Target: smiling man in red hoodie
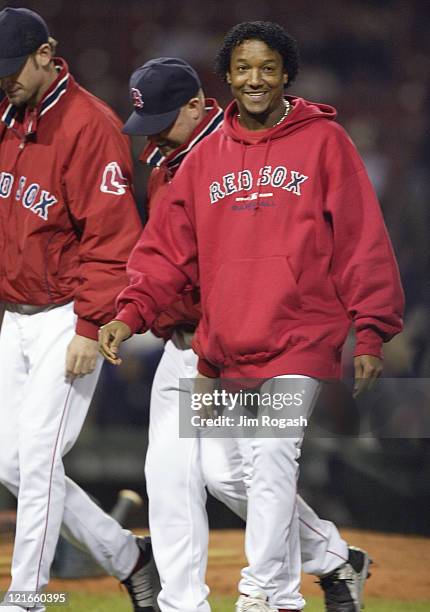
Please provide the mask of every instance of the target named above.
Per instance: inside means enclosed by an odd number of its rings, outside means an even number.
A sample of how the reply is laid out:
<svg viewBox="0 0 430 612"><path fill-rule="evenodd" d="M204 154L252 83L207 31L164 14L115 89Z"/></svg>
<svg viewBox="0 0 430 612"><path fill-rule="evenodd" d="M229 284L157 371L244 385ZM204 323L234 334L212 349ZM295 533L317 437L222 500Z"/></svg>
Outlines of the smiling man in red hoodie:
<svg viewBox="0 0 430 612"><path fill-rule="evenodd" d="M217 58L218 73L229 83L235 99L227 109L223 126L191 151L175 177L163 206L156 210L134 252L130 286L119 296L117 319L101 329L100 344L105 357L116 364L119 344L132 333L146 331L161 311L188 288L200 283L203 315L192 346L199 355L199 371L206 376L263 380L262 391L271 394L302 389L307 397L301 412L309 417L322 380L340 377L341 350L352 323L356 334L355 365L357 394L363 390L382 372L382 344L402 329L403 296L397 267L376 197L358 153L343 129L335 121L335 109L284 94L284 88L294 80L298 67L296 46L292 38L276 23L250 22L235 26L226 37ZM304 431L303 426L287 437L243 438L244 460L250 463L246 547L249 566L242 571L237 611L302 610L304 602L300 592L300 551L295 497L300 449Z"/></svg>

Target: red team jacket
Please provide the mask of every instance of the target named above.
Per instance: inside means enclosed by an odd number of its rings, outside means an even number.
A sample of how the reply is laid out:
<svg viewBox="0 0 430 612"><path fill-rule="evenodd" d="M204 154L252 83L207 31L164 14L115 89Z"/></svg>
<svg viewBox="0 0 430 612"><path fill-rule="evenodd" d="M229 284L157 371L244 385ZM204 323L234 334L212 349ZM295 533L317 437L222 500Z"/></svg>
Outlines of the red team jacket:
<svg viewBox="0 0 430 612"><path fill-rule="evenodd" d="M125 266L129 253L140 235L141 226L131 189L131 159L128 139L120 133L121 123L111 109L76 83L63 60L55 59L59 75L35 110L26 109L25 114L4 100L0 107L0 301L22 304L41 305L59 304L73 301L78 318L76 333L95 339L99 325L108 322L115 313L115 298L119 290L127 284Z"/></svg>
<svg viewBox="0 0 430 612"><path fill-rule="evenodd" d="M119 297L117 318L127 323L134 332L149 328L159 311L187 286L200 282L203 316L195 336L194 347L200 358L199 369L203 374L230 377L268 378L283 374L302 374L324 379L337 378L340 374L341 350L350 326L354 324L356 335L355 355L365 354L381 356L381 345L402 329L403 295L397 267L378 203L363 164L351 140L334 120L336 113L332 107L290 97L293 108L286 121L270 129L256 132L245 130L238 123L236 102L228 107L222 128L206 138L188 155L166 194L166 199L151 218L134 252L131 284Z"/></svg>
<svg viewBox="0 0 430 612"><path fill-rule="evenodd" d="M148 199L147 211L149 216L152 210L160 204L179 166L193 147L209 134L219 128L223 119L223 112L214 98L205 99L206 115L192 133L187 141L165 158L158 147L152 143L148 144L139 159L153 168L149 178L147 191ZM200 293L197 288L190 288L181 299L170 305L168 309L160 314L151 326L151 330L155 335L168 340L177 326L193 332L201 318ZM129 268L133 269L134 254L131 253Z"/></svg>

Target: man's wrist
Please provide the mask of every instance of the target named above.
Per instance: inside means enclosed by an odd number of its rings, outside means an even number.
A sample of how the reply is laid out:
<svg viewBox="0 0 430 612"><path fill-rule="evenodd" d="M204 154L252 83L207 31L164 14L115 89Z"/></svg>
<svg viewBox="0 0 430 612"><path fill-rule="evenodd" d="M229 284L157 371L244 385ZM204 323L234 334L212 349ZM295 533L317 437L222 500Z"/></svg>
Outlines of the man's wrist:
<svg viewBox="0 0 430 612"><path fill-rule="evenodd" d="M366 328L356 332L356 341L354 353L354 357L362 355L371 355L383 360L383 348L382 350L383 341L378 332L372 328Z"/></svg>
<svg viewBox="0 0 430 612"><path fill-rule="evenodd" d="M199 356L198 362L198 366L197 368L199 373L205 377L210 378L217 378L219 375L219 369L214 366L204 359Z"/></svg>
<svg viewBox="0 0 430 612"><path fill-rule="evenodd" d="M76 326L76 334L93 340L97 341L98 337L98 329L99 329L98 325L89 321L84 319L78 318Z"/></svg>
<svg viewBox="0 0 430 612"><path fill-rule="evenodd" d="M131 334L140 333L144 333L148 329L144 321L143 321L137 308L133 303L127 303L117 314L114 320L119 321L124 323L130 328Z"/></svg>

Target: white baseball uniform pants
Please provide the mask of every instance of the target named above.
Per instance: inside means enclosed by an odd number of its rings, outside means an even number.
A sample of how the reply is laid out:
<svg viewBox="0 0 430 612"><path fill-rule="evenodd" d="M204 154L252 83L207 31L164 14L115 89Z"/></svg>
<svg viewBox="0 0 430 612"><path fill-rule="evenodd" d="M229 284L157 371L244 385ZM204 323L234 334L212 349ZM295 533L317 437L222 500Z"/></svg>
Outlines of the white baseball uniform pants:
<svg viewBox="0 0 430 612"><path fill-rule="evenodd" d="M66 349L75 333L76 317L71 303L38 314L28 315L6 312L0 334L0 480L18 499L16 532L12 563L12 578L9 591L39 591L47 585L61 525L65 536L78 543L92 555L107 572L122 580L130 574L137 560L139 552L133 535L100 509L79 486L65 476L62 458L72 447L78 436L86 416L102 365L101 357L94 372L71 382L65 378ZM23 608L6 607L9 611Z"/></svg>
<svg viewBox="0 0 430 612"><path fill-rule="evenodd" d="M207 598L209 590L205 582L207 559L208 531L205 484L212 494L243 518L247 518L248 493L251 489L250 446L246 440L203 437L197 438L179 438L179 393L192 394L193 380L197 373L197 358L192 349L186 349L177 333L167 344L155 376L152 389L148 452L145 469L149 502L149 520L154 554L160 576L162 588L158 601L161 612L209 612ZM281 522L291 523L292 506L299 517L300 542L293 543L301 557L304 571L318 575L326 574L345 562L348 556L347 545L332 522L321 520L299 496L295 497L297 471L295 459L288 459L290 488L287 496L283 492L281 498L285 504ZM261 577L246 570L244 588L251 587L253 591L262 589L268 573L280 573L283 581L288 572L286 555L292 555L285 536L281 562L274 560L278 565L274 571L265 567ZM252 559L252 547L261 556L259 539L247 536L247 553ZM259 510L265 519L259 526L259 532L268 528L267 519L274 510L270 504L268 508ZM261 468L268 457L266 453L256 450ZM190 379L188 388L179 390L179 379ZM288 451L297 454L295 443L287 440ZM246 532L253 535L255 522L251 522L251 529ZM258 479L253 478L254 493L258 485ZM293 578L287 576L289 593Z"/></svg>
<svg viewBox="0 0 430 612"><path fill-rule="evenodd" d="M298 461L305 428L301 426L288 433L275 428L271 431L272 437L260 437L250 438L244 437L238 439L243 459L248 499L248 507L245 540L245 550L249 566L242 569L242 578L239 584L239 591L244 594L251 595L256 592L264 592L268 597L269 603L276 609L302 610L306 602L300 593L301 571L301 554L299 513L297 499ZM319 392L320 382L315 379L291 375L272 379L262 385L261 394L271 395L289 393L293 396L301 391L303 404L300 408L300 414L307 419L310 417ZM242 428L242 433L246 436L246 431Z"/></svg>

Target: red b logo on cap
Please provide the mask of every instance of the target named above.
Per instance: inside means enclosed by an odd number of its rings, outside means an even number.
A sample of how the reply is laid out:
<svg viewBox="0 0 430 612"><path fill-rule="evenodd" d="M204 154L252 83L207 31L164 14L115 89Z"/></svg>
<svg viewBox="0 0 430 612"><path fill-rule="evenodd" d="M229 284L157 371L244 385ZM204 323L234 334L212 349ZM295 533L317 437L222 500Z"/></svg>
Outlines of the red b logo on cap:
<svg viewBox="0 0 430 612"><path fill-rule="evenodd" d="M131 94L132 100L134 107L139 109L143 108L144 103L143 101L141 92L136 88L131 88Z"/></svg>

